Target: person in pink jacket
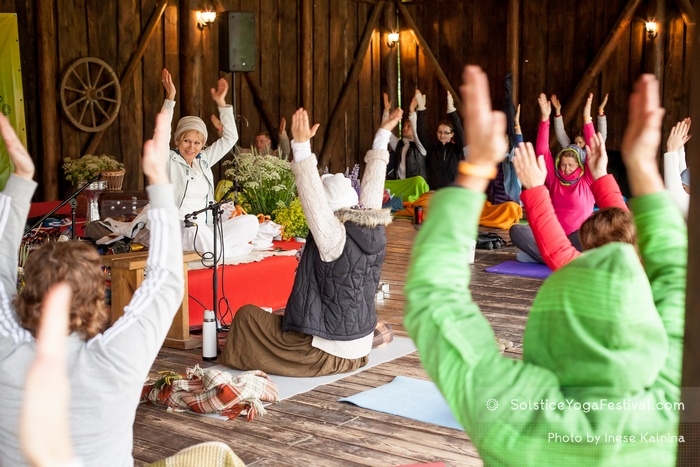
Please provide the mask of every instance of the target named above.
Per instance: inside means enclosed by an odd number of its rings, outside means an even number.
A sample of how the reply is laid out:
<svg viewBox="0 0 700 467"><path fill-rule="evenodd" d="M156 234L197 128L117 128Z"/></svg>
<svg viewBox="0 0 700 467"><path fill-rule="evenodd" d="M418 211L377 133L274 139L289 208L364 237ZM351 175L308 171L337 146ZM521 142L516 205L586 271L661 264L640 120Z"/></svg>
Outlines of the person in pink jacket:
<svg viewBox="0 0 700 467"><path fill-rule="evenodd" d="M547 172L545 184L551 198L553 208L557 218L570 242L579 251L583 250L578 235L578 229L593 211L595 202L591 186L594 181L591 171L586 168L586 154L577 144L571 144L563 149L553 158L549 148L551 104L543 92L538 99L541 115L536 144L536 154L543 155ZM521 251L516 256L517 260L527 262L544 262L538 248L530 225L516 224L509 229L511 240ZM584 117L583 134L588 145L595 133L589 111Z"/></svg>
<svg viewBox="0 0 700 467"><path fill-rule="evenodd" d="M513 161L514 168L524 188L521 198L528 215L529 223L540 254L544 262L553 270L557 270L579 256L581 252L575 248L567 237L555 214L549 192L546 187L547 168L543 156L536 156L532 146L521 143L515 150ZM615 241L636 244L636 229L619 187L613 176L607 173L608 158L602 135L600 133L592 138L587 149L587 166L594 179L591 188L597 205L600 209L591 215L581 226L579 233L582 249L587 250Z"/></svg>

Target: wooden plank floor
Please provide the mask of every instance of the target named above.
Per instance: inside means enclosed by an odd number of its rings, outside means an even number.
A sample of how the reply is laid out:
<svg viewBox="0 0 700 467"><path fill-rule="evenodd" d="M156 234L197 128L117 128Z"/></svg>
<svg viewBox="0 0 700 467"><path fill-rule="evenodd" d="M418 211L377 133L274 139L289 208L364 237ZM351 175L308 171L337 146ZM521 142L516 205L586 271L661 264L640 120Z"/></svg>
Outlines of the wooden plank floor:
<svg viewBox="0 0 700 467"><path fill-rule="evenodd" d="M269 406L268 414L248 423L242 418L226 421L185 413L170 413L161 407L141 405L137 412L134 428L134 455L137 465L155 461L199 442L214 440L228 443L248 466L390 466L441 461L450 466L475 466L483 465L475 448L463 432L364 409L336 400L389 382L397 375L428 379L417 357L414 353ZM484 268L515 257L514 246L492 251L477 250L471 288L475 299L494 328L497 336L512 341L516 345L506 355L520 359L525 321L540 280L484 273ZM381 280L391 286L386 297L378 302L378 317L391 323L397 335L405 336L402 320L404 298L402 290L416 231L409 220L396 220L389 227L387 253ZM173 370L181 372L195 364L210 366L201 360L200 350L178 350L162 348L151 371ZM507 232L497 232L507 239Z"/></svg>

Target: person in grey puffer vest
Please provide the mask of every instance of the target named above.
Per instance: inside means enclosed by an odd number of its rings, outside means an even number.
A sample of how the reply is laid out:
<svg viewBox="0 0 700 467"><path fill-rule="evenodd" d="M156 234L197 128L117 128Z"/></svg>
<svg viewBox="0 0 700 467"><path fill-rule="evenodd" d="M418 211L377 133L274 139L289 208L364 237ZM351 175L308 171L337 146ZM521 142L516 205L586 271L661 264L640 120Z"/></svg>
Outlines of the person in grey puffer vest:
<svg viewBox="0 0 700 467"><path fill-rule="evenodd" d="M284 316L269 313L254 305L247 305L239 309L234 317L221 360L225 365L242 370L258 369L271 374L300 377L350 372L367 364L377 320L374 299L385 254L386 238L385 228L391 221L390 210L381 208L388 155L387 147L391 132L402 118L402 109L395 109L376 133L372 148L365 156L366 167L359 198L349 179L340 174L318 176L316 156L312 155L310 141L319 125L310 126L307 112L299 108L292 118L292 147L294 159L292 165L301 202L310 230Z"/></svg>

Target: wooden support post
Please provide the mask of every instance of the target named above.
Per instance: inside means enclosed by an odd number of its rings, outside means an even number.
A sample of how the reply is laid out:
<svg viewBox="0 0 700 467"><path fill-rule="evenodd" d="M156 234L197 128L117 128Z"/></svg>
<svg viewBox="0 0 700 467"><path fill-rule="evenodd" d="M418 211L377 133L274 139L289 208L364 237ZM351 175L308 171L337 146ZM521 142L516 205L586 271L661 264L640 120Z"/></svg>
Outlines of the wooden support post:
<svg viewBox="0 0 700 467"><path fill-rule="evenodd" d="M244 73L245 80L250 90L257 108L260 113L269 133L274 142L276 142L279 129L272 116L272 114L264 98L263 92L259 85L254 81L249 73Z"/></svg>
<svg viewBox="0 0 700 467"><path fill-rule="evenodd" d="M516 107L519 103L519 89L520 67L520 38L521 34L520 11L520 0L509 0L508 9L507 52L509 67L512 77L512 95L513 103Z"/></svg>
<svg viewBox="0 0 700 467"><path fill-rule="evenodd" d="M399 44L394 45L394 47L389 47L383 39L387 35L380 33L380 50L384 51L383 55L384 71L382 90L387 93L392 103L393 107L397 107L400 105L398 93L398 74L397 70L398 64L398 56ZM387 1L384 17L384 29L387 33L394 32L398 32L396 17L396 10L395 1Z"/></svg>
<svg viewBox="0 0 700 467"><path fill-rule="evenodd" d="M203 55L202 34L197 25L196 11L199 7L199 3L195 0L181 0L180 5L180 65L181 87L180 110L182 115L200 115L203 107L202 91L202 67Z"/></svg>
<svg viewBox="0 0 700 467"><path fill-rule="evenodd" d="M129 63L120 80L120 86L123 87L132 78L149 42L155 31L159 21L163 14L168 4L168 0L160 0L156 7L134 53L131 58ZM104 134L105 129L94 134L84 154L94 154Z"/></svg>
<svg viewBox="0 0 700 467"><path fill-rule="evenodd" d="M301 106L309 111L313 106L313 9L314 7L313 0L301 0L301 83Z"/></svg>
<svg viewBox="0 0 700 467"><path fill-rule="evenodd" d="M681 12L682 17L687 27L688 26L695 26L695 15L693 6L691 4L690 0L677 0L676 2Z"/></svg>
<svg viewBox="0 0 700 467"><path fill-rule="evenodd" d="M399 1L397 5L400 13L416 42L421 47L423 52L428 60L435 69L438 79L443 87L451 93L453 97L455 106L463 121L464 121L464 115L462 115L463 107L461 99L461 95L457 93L447 78L439 63L430 48L427 42L421 34L406 7Z"/></svg>
<svg viewBox="0 0 700 467"><path fill-rule="evenodd" d="M700 465L700 450L696 449L700 441L700 433L697 429L697 422L700 418L700 395L697 388L700 388L700 347L698 339L700 335L700 294L697 287L700 279L700 230L700 190L695 189L691 192L688 219L688 264L687 268L683 366L681 386L681 399L684 404L684 409L680 411L679 435L683 436L684 442L678 444L677 465ZM690 118L700 120L700 33L695 30L690 51L691 72L690 81ZM700 159L696 157L688 157L687 162L690 172L694 174L700 174ZM700 149L700 140L690 138L687 144L687 154L696 154ZM696 7L700 7L700 0L694 2Z"/></svg>
<svg viewBox="0 0 700 467"><path fill-rule="evenodd" d="M339 134L335 129L339 119L344 112L350 92L350 88L357 83L367 51L369 50L370 40L378 24L379 18L383 10L385 1L379 0L375 5L369 20L366 26L352 62L348 75L342 87L326 128L323 146L320 155L320 168L328 165L330 154L329 150Z"/></svg>
<svg viewBox="0 0 700 467"><path fill-rule="evenodd" d="M646 72L654 74L659 80L661 89L663 89L663 81L664 55L666 28L666 24L665 20L666 0L649 0L648 5L648 17L655 20L658 26L658 33L656 37L652 39L647 39Z"/></svg>
<svg viewBox="0 0 700 467"><path fill-rule="evenodd" d="M629 26L637 8L642 0L629 0L621 14L605 41L588 68L584 73L571 96L567 101L567 107L574 109L580 108L587 97L591 86L593 82L601 70L612 54L626 30ZM571 122L576 116L575 112L566 112L563 117L564 128L569 126Z"/></svg>
<svg viewBox="0 0 700 467"><path fill-rule="evenodd" d="M47 104L41 106L42 135L43 169L41 183L44 199L50 200L59 198L58 174L61 163L59 121L56 102L58 102L57 91L58 74L57 70L56 29L56 11L55 2L50 0L37 0L36 7L37 34L39 38L38 55L38 65L40 96L39 101Z"/></svg>

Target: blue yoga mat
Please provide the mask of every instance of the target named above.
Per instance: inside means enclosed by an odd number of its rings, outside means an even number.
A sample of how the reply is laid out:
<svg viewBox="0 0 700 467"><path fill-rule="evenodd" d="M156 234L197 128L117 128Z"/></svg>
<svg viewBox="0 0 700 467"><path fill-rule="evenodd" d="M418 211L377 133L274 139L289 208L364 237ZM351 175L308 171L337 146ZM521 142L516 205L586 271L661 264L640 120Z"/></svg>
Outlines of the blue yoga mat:
<svg viewBox="0 0 700 467"><path fill-rule="evenodd" d="M525 277L541 279L547 278L552 272L550 268L545 264L521 262L514 260L509 260L499 264L485 269L486 272L499 274L520 276Z"/></svg>
<svg viewBox="0 0 700 467"><path fill-rule="evenodd" d="M342 402L349 402L363 408L399 416L458 430L462 430L461 426L453 416L445 400L434 383L409 377L397 376L391 383L344 398L338 400Z"/></svg>

